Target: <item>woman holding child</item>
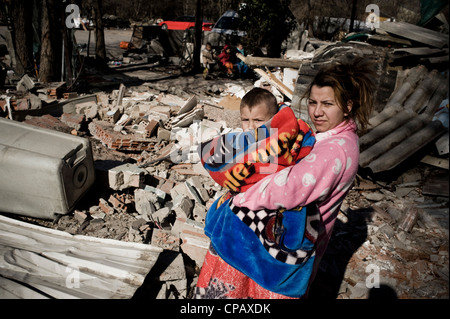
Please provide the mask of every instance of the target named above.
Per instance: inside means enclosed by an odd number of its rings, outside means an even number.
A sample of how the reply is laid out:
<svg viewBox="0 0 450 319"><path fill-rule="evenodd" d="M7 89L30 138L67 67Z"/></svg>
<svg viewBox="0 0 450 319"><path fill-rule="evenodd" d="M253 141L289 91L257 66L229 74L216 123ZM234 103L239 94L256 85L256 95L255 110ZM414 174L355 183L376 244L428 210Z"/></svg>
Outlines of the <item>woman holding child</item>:
<svg viewBox="0 0 450 319"><path fill-rule="evenodd" d="M301 120L296 119L289 107L281 107L276 114L263 111L273 109L273 100L244 97L241 104L241 118L244 124L256 110L264 122L253 126L250 131L232 136L223 135L202 146L202 163L216 182L229 187L230 192L215 202L207 213L205 231L212 241L205 259L197 284L195 298L250 298L259 299L278 298L283 299L307 297L307 293L329 241L340 206L351 187L357 172L359 157L358 134L365 130L373 107L374 85L372 81L374 72L368 62L356 57L351 63L337 63L320 70L309 86L304 96L308 105L308 113L315 129L315 133ZM233 153L231 157L218 151ZM247 94L255 96L254 89Z"/></svg>

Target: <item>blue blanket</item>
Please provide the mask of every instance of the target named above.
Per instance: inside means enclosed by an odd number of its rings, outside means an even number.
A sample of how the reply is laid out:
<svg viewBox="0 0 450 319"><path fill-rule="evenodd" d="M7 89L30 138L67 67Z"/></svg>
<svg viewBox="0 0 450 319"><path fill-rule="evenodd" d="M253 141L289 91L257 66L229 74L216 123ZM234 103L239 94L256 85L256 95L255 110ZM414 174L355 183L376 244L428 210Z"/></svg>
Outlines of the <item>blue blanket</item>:
<svg viewBox="0 0 450 319"><path fill-rule="evenodd" d="M214 249L223 260L249 277L265 289L288 296L300 298L305 294L312 271L315 255L315 240L317 239L320 216L316 207L312 205L294 210L287 210L281 213L276 211L262 210L257 212L231 205L232 198L220 204L221 197L210 208L206 217L205 233L211 240L211 244Z"/></svg>

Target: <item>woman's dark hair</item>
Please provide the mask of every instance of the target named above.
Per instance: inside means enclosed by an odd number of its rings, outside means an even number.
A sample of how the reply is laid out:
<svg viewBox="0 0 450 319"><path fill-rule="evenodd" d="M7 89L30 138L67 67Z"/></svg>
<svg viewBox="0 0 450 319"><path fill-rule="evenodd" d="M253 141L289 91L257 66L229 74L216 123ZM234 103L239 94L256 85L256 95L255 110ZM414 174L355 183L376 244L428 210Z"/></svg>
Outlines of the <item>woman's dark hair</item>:
<svg viewBox="0 0 450 319"><path fill-rule="evenodd" d="M312 86L325 87L330 86L333 90L338 104L344 112L349 114L348 117L353 119L358 124L358 133L361 134L365 132L369 123L369 119L372 113L374 105L374 101L375 85L374 80L376 76L374 65L370 60L358 57L347 63L338 62L320 69L313 80L309 85L302 99L309 99ZM346 108L349 104L353 105L350 111Z"/></svg>

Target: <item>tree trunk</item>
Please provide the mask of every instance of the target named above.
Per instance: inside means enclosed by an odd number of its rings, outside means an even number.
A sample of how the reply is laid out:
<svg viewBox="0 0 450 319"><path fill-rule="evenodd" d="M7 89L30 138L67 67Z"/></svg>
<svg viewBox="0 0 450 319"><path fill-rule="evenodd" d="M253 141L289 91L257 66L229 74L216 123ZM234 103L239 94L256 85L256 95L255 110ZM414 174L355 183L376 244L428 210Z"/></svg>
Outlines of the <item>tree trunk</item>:
<svg viewBox="0 0 450 319"><path fill-rule="evenodd" d="M104 34L104 28L102 18L102 0L91 0L91 2L95 27L95 34L96 40L95 51L96 61L100 63L101 67L106 65L106 52Z"/></svg>
<svg viewBox="0 0 450 319"><path fill-rule="evenodd" d="M16 61L15 70L18 75L26 74L33 74L33 50L32 25L32 10L28 10L29 4L27 0L12 0L10 4L10 8L13 39Z"/></svg>
<svg viewBox="0 0 450 319"><path fill-rule="evenodd" d="M41 51L40 61L39 80L45 83L59 81L61 80L62 50L62 33L55 31L61 29L61 2L57 0L42 0L42 28Z"/></svg>
<svg viewBox="0 0 450 319"><path fill-rule="evenodd" d="M194 53L194 73L198 73L201 69L200 56L201 52L202 36L203 12L202 7L202 0L197 0L196 9L195 31Z"/></svg>
<svg viewBox="0 0 450 319"><path fill-rule="evenodd" d="M351 17L350 25L349 29L349 33L353 32L355 19L356 19L357 4L357 0L353 0L352 6Z"/></svg>

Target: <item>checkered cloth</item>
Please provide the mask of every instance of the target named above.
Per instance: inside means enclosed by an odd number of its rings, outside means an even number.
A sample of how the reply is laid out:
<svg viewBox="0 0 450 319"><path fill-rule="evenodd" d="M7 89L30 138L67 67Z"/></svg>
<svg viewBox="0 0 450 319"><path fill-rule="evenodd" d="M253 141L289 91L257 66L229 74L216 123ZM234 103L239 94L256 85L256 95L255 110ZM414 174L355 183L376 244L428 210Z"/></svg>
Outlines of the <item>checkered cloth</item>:
<svg viewBox="0 0 450 319"><path fill-rule="evenodd" d="M284 231L282 223L283 214L278 211L270 210L260 210L256 212L244 207L237 207L231 203L230 208L233 213L257 235L260 241L269 254L274 258L284 263L295 265L302 264L315 254L315 249L308 250L300 249L292 250L284 246L281 237ZM305 235L313 244L317 238L320 217L315 208L311 205L306 211L306 224ZM291 211L301 215L302 208Z"/></svg>

